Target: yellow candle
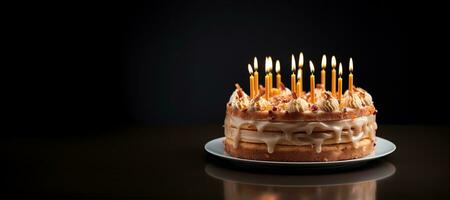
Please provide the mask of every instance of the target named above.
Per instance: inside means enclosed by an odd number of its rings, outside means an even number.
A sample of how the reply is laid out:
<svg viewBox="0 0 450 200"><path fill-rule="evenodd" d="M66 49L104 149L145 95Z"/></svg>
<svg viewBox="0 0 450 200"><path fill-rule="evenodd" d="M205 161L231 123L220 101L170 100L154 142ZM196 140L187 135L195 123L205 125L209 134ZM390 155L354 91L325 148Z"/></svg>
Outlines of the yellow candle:
<svg viewBox="0 0 450 200"><path fill-rule="evenodd" d="M279 89L281 89L281 82L280 67L280 63L278 59L276 62L275 70L277 74L276 77L276 87Z"/></svg>
<svg viewBox="0 0 450 200"><path fill-rule="evenodd" d="M291 68L292 72L291 79L291 91L293 92L297 91L295 89L296 82L295 73L295 59L293 54L291 57Z"/></svg>
<svg viewBox="0 0 450 200"><path fill-rule="evenodd" d="M250 98L254 98L255 96L255 90L254 81L253 70L250 64L248 64L248 70L250 74L249 80L250 86Z"/></svg>
<svg viewBox="0 0 450 200"><path fill-rule="evenodd" d="M265 65L265 73L266 71L265 80L265 98L268 100L270 96L270 85L269 87L270 81L270 77L268 72L269 70L268 58L266 56Z"/></svg>
<svg viewBox="0 0 450 200"><path fill-rule="evenodd" d="M304 63L304 57L302 52L300 52L299 59L298 68L299 66L298 72L299 76L298 77L298 82L300 82L300 88L297 89L298 92L299 90L299 93L303 93L303 73L302 71Z"/></svg>
<svg viewBox="0 0 450 200"><path fill-rule="evenodd" d="M322 68L321 73L321 83L324 90L325 92L326 90L326 70L325 72L326 64L326 55L323 55L321 65Z"/></svg>
<svg viewBox="0 0 450 200"><path fill-rule="evenodd" d="M310 78L310 95L311 103L316 103L315 94L315 81L314 70L314 66L312 62L313 61L309 61L310 69L311 73Z"/></svg>
<svg viewBox="0 0 450 200"><path fill-rule="evenodd" d="M301 70L300 68L297 72L297 76L298 80L296 88L296 92L298 96L301 96L303 92L302 76Z"/></svg>
<svg viewBox="0 0 450 200"><path fill-rule="evenodd" d="M352 75L353 69L353 62L352 58L350 58L349 67L350 74L349 75L349 92L352 92L353 90L353 73Z"/></svg>
<svg viewBox="0 0 450 200"><path fill-rule="evenodd" d="M331 88L332 96L336 97L336 69L335 71L336 65L336 60L335 56L332 56L331 62L332 68L331 77L332 75L331 79L332 85L331 83Z"/></svg>
<svg viewBox="0 0 450 200"><path fill-rule="evenodd" d="M338 93L337 97L339 101L340 102L341 102L342 96L342 77L341 79L342 75L342 63L339 63L339 71L338 86Z"/></svg>
<svg viewBox="0 0 450 200"><path fill-rule="evenodd" d="M258 62L256 57L254 57L254 80L255 92L256 90L255 94L256 96L259 92L259 79L258 66Z"/></svg>
<svg viewBox="0 0 450 200"><path fill-rule="evenodd" d="M268 61L269 59L269 79L270 77L269 90L270 94L272 93L273 83L273 74L272 76L273 64L272 59L269 55Z"/></svg>

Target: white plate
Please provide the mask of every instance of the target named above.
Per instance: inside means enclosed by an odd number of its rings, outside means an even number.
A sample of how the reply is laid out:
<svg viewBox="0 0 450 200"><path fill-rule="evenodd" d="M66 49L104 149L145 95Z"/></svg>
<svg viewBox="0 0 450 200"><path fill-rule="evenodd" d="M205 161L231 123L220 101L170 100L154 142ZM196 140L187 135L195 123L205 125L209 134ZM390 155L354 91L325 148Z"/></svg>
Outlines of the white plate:
<svg viewBox="0 0 450 200"><path fill-rule="evenodd" d="M376 144L374 153L365 157L356 159L335 161L319 162L289 162L271 161L255 160L245 159L233 157L227 154L224 150L224 146L223 141L226 137L222 137L210 141L206 143L204 147L207 152L215 156L240 164L251 165L270 166L276 167L280 166L293 167L321 168L325 167L328 168L337 168L350 166L362 164L368 161L386 156L395 151L396 147L393 143L387 140L380 137L376 137Z"/></svg>

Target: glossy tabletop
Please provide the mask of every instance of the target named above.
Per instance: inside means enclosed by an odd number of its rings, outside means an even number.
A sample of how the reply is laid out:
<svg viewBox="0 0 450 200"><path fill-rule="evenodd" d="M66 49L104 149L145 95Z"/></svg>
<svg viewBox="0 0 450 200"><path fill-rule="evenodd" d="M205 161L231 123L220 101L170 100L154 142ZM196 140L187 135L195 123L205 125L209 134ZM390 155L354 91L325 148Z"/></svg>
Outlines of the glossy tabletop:
<svg viewBox="0 0 450 200"><path fill-rule="evenodd" d="M61 198L78 198L111 199L123 198L144 199L322 199L428 199L435 197L442 199L449 199L450 179L450 147L448 143L450 128L440 126L396 125L380 125L377 135L394 142L398 149L391 155L356 168L336 171L310 171L290 169L254 169L250 167L238 166L207 155L202 148L207 141L222 136L223 130L220 124L205 125L163 126L153 127L137 126L126 128L102 130L86 130L79 133L64 134L64 130L57 134L43 136L27 134L4 138L1 142L2 162L6 167L1 178L7 183L6 192L20 196L41 196Z"/></svg>

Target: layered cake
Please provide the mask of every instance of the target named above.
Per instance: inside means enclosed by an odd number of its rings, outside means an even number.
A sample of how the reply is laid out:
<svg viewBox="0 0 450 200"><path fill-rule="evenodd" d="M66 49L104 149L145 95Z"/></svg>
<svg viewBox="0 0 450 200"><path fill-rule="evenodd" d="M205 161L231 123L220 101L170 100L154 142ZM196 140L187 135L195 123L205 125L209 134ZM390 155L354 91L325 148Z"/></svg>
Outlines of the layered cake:
<svg viewBox="0 0 450 200"><path fill-rule="evenodd" d="M261 87L254 87L253 96L249 95L237 84L226 106L226 114L224 124L224 131L226 139L224 141L225 151L232 156L246 159L280 161L330 161L354 159L370 155L374 150L376 139L375 135L377 127L376 118L377 111L374 106L371 95L365 90L359 87L353 86L340 95L333 91L327 91L323 84L314 84L311 88L314 92L292 91L281 84L279 88Z"/></svg>

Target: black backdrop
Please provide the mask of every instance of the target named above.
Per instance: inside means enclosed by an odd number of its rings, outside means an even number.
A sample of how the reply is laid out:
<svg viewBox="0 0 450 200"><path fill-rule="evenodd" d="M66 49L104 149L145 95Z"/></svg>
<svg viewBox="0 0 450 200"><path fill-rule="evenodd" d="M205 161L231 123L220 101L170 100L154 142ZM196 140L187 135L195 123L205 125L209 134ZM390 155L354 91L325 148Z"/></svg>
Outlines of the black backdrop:
<svg viewBox="0 0 450 200"><path fill-rule="evenodd" d="M54 125L81 127L87 125L111 125L135 123L150 124L222 123L226 104L236 81L247 88L248 74L246 66L256 55L259 59L261 71L264 56L271 56L281 61L284 80L288 84L290 55L303 51L307 60L313 60L318 67L321 54L334 55L347 67L349 57L353 57L355 65L355 84L366 88L372 95L379 111L378 121L382 123L405 123L432 124L448 122L450 110L445 96L448 78L446 71L448 60L439 47L444 45L445 13L437 5L429 4L393 3L380 1L364 2L269 1L255 2L210 1L206 2L192 1L188 2L158 1L154 2L114 3L76 3L28 5L10 19L15 39L14 51L22 52L15 65L20 78L16 80L12 91L15 98L14 117L21 123L43 126Z"/></svg>

